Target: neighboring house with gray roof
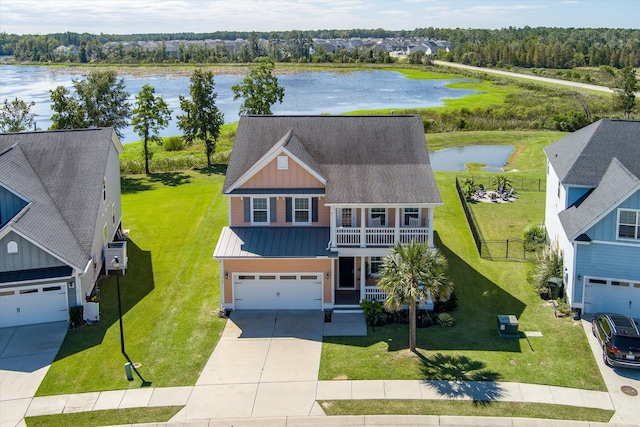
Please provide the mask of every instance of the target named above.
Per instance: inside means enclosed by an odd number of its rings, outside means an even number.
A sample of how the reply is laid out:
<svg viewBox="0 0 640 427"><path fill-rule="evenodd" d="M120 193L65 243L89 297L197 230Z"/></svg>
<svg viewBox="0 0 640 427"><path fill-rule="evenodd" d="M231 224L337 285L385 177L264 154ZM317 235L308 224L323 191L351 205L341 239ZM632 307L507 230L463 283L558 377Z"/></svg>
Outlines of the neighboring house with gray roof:
<svg viewBox="0 0 640 427"><path fill-rule="evenodd" d="M419 116L393 116L241 116L222 193L228 197L229 226L223 229L214 253L220 264L221 303L225 309L330 309L340 307L357 307L362 299L382 299L384 294L376 285L382 258L395 242L408 242L412 239L433 245L433 209L442 203L430 164L422 122Z"/></svg>
<svg viewBox="0 0 640 427"><path fill-rule="evenodd" d="M562 254L564 262L564 282L568 301L572 307L587 313L606 311L619 313L640 319L640 121L603 119L583 128L560 140L545 147L544 151L548 160L545 224L550 242Z"/></svg>
<svg viewBox="0 0 640 427"><path fill-rule="evenodd" d="M85 306L95 290L96 281L103 266L106 252L118 254L124 267L126 263L126 242L114 242L116 235L120 235L121 217L119 158L122 146L112 128L96 128L92 129L0 134L0 327L69 320L69 307ZM98 316L96 305L89 305L93 313L85 312L86 319L95 320Z"/></svg>

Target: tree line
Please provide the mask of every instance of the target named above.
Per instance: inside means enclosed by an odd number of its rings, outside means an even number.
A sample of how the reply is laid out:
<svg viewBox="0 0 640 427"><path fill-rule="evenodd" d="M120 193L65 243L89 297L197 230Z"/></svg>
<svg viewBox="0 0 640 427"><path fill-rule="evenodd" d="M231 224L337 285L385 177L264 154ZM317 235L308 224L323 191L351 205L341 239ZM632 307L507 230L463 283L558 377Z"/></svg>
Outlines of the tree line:
<svg viewBox="0 0 640 427"><path fill-rule="evenodd" d="M398 31L370 29L263 32L225 32L112 35L67 32L44 35L26 35L0 34L0 55L13 55L20 61L64 62L157 63L161 62L200 63L249 62L259 57L269 56L276 62L395 62L388 53L369 48L339 49L330 53L317 44L311 51L314 38L333 39L360 37L391 38L425 37L437 40L447 40L453 47L450 52L438 51L441 59L481 66L506 67L510 66L570 69L585 66L597 67L605 65L617 68L640 66L640 29L586 28L511 27L493 30L481 29L447 29L430 27ZM240 38L246 41L237 52L222 45L208 47L184 43L177 55L169 57L161 46L150 50L134 45L131 49L118 48L117 42L155 41L160 43L172 40L235 40ZM59 45L78 47L77 53L70 54L57 51ZM116 41L115 49L103 49L103 44ZM269 43L259 43L260 39Z"/></svg>

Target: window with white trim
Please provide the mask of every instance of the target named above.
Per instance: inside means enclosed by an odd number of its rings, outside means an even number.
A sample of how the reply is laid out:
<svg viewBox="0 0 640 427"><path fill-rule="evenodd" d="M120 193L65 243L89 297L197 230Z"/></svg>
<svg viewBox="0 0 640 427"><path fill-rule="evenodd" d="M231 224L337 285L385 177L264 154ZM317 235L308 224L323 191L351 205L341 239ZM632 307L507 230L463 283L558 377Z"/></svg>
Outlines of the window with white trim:
<svg viewBox="0 0 640 427"><path fill-rule="evenodd" d="M103 180L102 185L102 194L103 202L106 202L107 198L106 189L106 180Z"/></svg>
<svg viewBox="0 0 640 427"><path fill-rule="evenodd" d="M269 218L268 211L268 198L251 198L251 216L253 224L264 224L268 223Z"/></svg>
<svg viewBox="0 0 640 427"><path fill-rule="evenodd" d="M420 208L404 208L403 213L403 225L410 227L420 227Z"/></svg>
<svg viewBox="0 0 640 427"><path fill-rule="evenodd" d="M382 226L386 226L387 208L369 208L369 213L370 227Z"/></svg>
<svg viewBox="0 0 640 427"><path fill-rule="evenodd" d="M7 253L10 254L14 254L18 253L18 246L17 242L13 241L9 241L7 244Z"/></svg>
<svg viewBox="0 0 640 427"><path fill-rule="evenodd" d="M294 198L293 203L293 222L296 223L307 223L307 224L311 222L311 214L310 209L311 207L310 198Z"/></svg>
<svg viewBox="0 0 640 427"><path fill-rule="evenodd" d="M622 209L618 209L618 239L627 239L640 240L640 210Z"/></svg>
<svg viewBox="0 0 640 427"><path fill-rule="evenodd" d="M374 277L378 277L380 276L382 272L382 268L383 258L381 257L370 257L369 260L369 274Z"/></svg>
<svg viewBox="0 0 640 427"><path fill-rule="evenodd" d="M354 219L353 212L352 208L341 208L340 213L340 226L345 227L350 227L354 226Z"/></svg>
<svg viewBox="0 0 640 427"><path fill-rule="evenodd" d="M288 170L288 157L286 156L278 156L277 159L277 169L280 170Z"/></svg>

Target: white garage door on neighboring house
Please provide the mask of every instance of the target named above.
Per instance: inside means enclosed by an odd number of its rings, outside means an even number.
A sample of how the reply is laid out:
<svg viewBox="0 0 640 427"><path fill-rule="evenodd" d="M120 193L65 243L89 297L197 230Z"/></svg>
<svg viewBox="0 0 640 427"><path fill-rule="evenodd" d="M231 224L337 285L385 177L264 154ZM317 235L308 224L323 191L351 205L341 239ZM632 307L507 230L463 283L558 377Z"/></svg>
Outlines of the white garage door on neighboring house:
<svg viewBox="0 0 640 427"><path fill-rule="evenodd" d="M323 288L322 273L235 273L233 287L234 295L234 309L322 309L322 294Z"/></svg>
<svg viewBox="0 0 640 427"><path fill-rule="evenodd" d="M617 280L589 277L585 277L584 302L583 312L587 313L606 312L620 313L631 317L640 318L640 281Z"/></svg>
<svg viewBox="0 0 640 427"><path fill-rule="evenodd" d="M67 303L66 282L58 283L40 284L11 288L6 288L0 289L0 327L6 327L58 321L68 320L68 308Z"/></svg>

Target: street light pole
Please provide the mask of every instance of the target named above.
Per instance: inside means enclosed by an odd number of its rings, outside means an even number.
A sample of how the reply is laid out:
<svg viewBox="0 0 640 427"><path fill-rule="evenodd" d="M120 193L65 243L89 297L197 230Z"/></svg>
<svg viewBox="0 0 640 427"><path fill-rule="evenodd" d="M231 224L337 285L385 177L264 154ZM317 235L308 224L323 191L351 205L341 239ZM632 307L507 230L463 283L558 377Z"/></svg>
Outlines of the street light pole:
<svg viewBox="0 0 640 427"><path fill-rule="evenodd" d="M116 271L117 293L118 304L119 316L120 338L121 344L121 350L122 354L126 357L124 337L122 317L122 309L120 288L119 273L120 266L118 257L116 256L112 261L112 266Z"/></svg>

